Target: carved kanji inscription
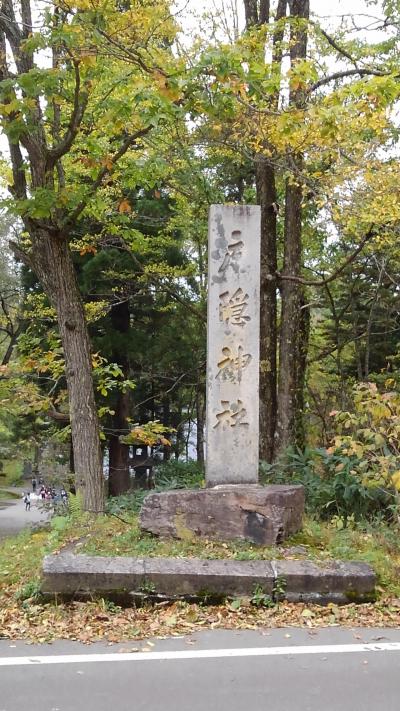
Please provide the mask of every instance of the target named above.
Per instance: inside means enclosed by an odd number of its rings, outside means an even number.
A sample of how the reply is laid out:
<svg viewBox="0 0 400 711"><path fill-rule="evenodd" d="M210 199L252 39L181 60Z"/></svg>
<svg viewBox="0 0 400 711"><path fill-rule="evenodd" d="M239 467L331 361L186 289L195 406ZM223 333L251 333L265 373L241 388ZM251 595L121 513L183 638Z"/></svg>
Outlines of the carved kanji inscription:
<svg viewBox="0 0 400 711"><path fill-rule="evenodd" d="M247 313L249 295L243 291L244 290L240 287L230 296L230 291L226 291L220 294L219 315L220 320L236 326L243 326L252 319Z"/></svg>
<svg viewBox="0 0 400 711"><path fill-rule="evenodd" d="M227 346L222 348L222 359L217 363L218 370L216 378L234 383L240 383L242 378L242 373L249 364L252 358L251 354L242 352L244 351L243 347L239 345L236 350Z"/></svg>
<svg viewBox="0 0 400 711"><path fill-rule="evenodd" d="M226 427L247 426L250 424L246 421L247 413L246 409L243 405L242 401L239 399L235 402L229 402L229 400L221 400L221 411L216 416L216 423L214 424L214 428L220 427L224 428Z"/></svg>
<svg viewBox="0 0 400 711"><path fill-rule="evenodd" d="M227 249L222 262L218 270L218 274L225 274L230 266L235 272L239 270L238 261L242 255L242 251L244 246L244 242L240 239L241 235L241 230L233 230L231 237L231 241L228 245Z"/></svg>

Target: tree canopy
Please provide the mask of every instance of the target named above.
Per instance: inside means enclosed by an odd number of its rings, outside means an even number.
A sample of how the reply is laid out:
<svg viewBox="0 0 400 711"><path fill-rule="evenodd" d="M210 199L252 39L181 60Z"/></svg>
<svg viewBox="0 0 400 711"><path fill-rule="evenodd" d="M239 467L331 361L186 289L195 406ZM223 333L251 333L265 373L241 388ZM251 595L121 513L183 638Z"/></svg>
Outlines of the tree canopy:
<svg viewBox="0 0 400 711"><path fill-rule="evenodd" d="M0 168L3 181L1 242L12 250L0 271L1 398L8 423L1 421L3 445L57 438L72 443L75 476L89 511L104 509L103 460L107 449L111 494L130 487L131 444L143 442L164 457L194 454L203 462L207 245L207 211L211 203L259 203L262 217L261 285L260 458L271 463L293 447L332 445L338 426L330 412L357 410L353 384L366 381L397 388L399 233L398 129L400 8L398 2L367 3L364 14L321 18L319 5L305 0L242 0L236 13L223 1L193 21L194 3L181 11L167 2L98 0L47 3L3 0L0 18L0 109L3 138L9 143Z"/></svg>

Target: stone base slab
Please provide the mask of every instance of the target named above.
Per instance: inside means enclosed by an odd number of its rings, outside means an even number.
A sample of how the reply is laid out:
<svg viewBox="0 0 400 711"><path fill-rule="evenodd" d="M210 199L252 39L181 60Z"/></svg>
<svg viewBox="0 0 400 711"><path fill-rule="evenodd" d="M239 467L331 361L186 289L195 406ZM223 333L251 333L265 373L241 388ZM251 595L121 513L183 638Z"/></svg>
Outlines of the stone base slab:
<svg viewBox="0 0 400 711"><path fill-rule="evenodd" d="M376 580L375 575L371 567L363 562L347 561L330 561L323 566L307 560L277 560L272 563L276 581L284 581L284 590L283 597L290 602L309 601L325 604L331 602L336 602L340 604L356 601L370 600L374 598L373 592ZM279 596L279 584L275 584L277 596Z"/></svg>
<svg viewBox="0 0 400 711"><path fill-rule="evenodd" d="M250 595L259 584L267 594L272 594L274 575L270 561L207 560L194 558L151 558L141 559L126 557L107 557L66 554L46 556L43 563L43 578L42 591L48 593L65 593L121 591L150 593L154 592L171 597L188 596L196 596L205 593L224 596Z"/></svg>
<svg viewBox="0 0 400 711"><path fill-rule="evenodd" d="M370 566L364 563L335 561L320 565L307 561L256 560L248 561L224 560L207 560L192 558L157 558L103 557L66 554L45 556L43 564L42 592L47 595L57 594L68 597L101 596L110 597L141 594L150 596L161 595L171 599L182 597L190 598L235 597L245 596L250 597L261 590L275 600L304 601L325 604L329 602L344 603L363 601L374 598L375 575Z"/></svg>
<svg viewBox="0 0 400 711"><path fill-rule="evenodd" d="M275 545L281 542L288 536L301 529L304 506L304 488L300 485L266 485L219 485L212 488L193 490L177 490L160 493L151 493L144 500L140 515L140 525L142 529L155 535L189 540L198 536L214 540L227 541L238 539L247 540L257 545Z"/></svg>

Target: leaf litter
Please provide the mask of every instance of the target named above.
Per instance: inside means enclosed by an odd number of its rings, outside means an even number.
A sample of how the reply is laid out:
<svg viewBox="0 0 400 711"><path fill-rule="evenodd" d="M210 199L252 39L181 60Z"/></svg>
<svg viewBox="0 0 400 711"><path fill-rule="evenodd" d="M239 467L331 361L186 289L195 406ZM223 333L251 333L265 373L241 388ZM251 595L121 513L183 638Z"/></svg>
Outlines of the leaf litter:
<svg viewBox="0 0 400 711"><path fill-rule="evenodd" d="M325 607L299 603L281 603L276 608L264 609L252 606L234 610L227 604L207 606L177 601L168 606L155 604L139 608L126 608L104 614L104 601L36 604L19 604L10 596L7 601L3 598L0 613L0 637L11 640L22 639L34 643L44 643L59 639L79 641L87 644L101 640L111 643L159 637L191 634L204 628L234 630L261 630L266 628L296 626L312 629L323 626L338 625L352 627L400 627L400 608L393 605L390 599L382 600L378 603L354 604L340 607L329 605ZM141 651L151 651L152 645L148 643ZM307 610L312 613L312 617L303 613Z"/></svg>

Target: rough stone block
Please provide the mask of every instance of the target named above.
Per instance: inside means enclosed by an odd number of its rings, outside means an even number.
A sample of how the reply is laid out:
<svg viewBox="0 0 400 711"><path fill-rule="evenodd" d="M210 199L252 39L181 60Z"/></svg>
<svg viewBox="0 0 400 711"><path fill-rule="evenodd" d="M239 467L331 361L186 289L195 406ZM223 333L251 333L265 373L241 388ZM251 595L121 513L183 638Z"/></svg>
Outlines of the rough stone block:
<svg viewBox="0 0 400 711"><path fill-rule="evenodd" d="M301 528L304 509L304 490L302 486L294 485L281 486L277 485L266 486L252 485L225 485L201 490L179 490L162 493L151 493L144 500L140 515L140 524L142 529L159 536L187 539L199 536L215 540L227 541L237 539L248 540L258 545L275 545Z"/></svg>
<svg viewBox="0 0 400 711"><path fill-rule="evenodd" d="M273 562L275 578L282 581L285 589L283 597L289 601L308 601L324 603L329 602L345 603L373 599L376 580L375 573L369 565L363 562L331 561L324 564L318 564L305 560L278 560Z"/></svg>

